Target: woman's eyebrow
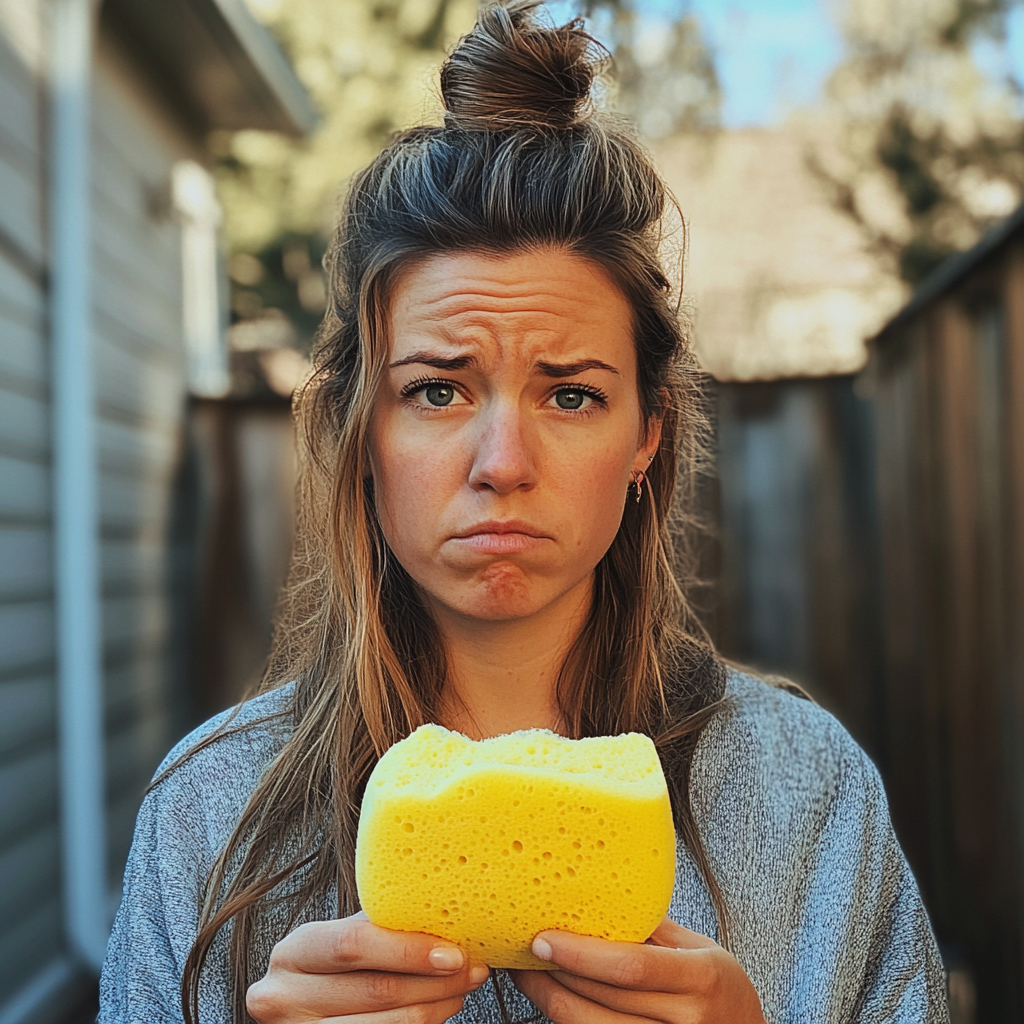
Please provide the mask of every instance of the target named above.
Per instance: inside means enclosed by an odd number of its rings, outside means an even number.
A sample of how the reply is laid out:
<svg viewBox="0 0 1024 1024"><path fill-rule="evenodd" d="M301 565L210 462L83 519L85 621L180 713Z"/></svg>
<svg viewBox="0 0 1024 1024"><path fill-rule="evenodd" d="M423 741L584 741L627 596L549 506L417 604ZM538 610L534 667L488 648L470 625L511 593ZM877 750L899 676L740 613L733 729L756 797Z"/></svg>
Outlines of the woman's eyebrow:
<svg viewBox="0 0 1024 1024"><path fill-rule="evenodd" d="M416 352L409 356L389 364L389 368L394 368L412 364L424 364L441 370L454 371L464 369L475 362L475 357L471 355L452 357L443 357L426 352Z"/></svg>
<svg viewBox="0 0 1024 1024"><path fill-rule="evenodd" d="M471 355L444 357L426 352L416 352L404 358L390 363L388 368L395 368L412 364L427 365L440 370L451 371L461 370L476 363L475 357ZM619 371L613 366L597 359L586 359L568 363L556 363L545 361L538 361L534 366L542 375L553 378L565 378L574 376L586 370L595 369L608 371L619 375Z"/></svg>
<svg viewBox="0 0 1024 1024"><path fill-rule="evenodd" d="M619 375L619 371L615 367L596 359L586 359L575 362L569 363L554 363L543 361L539 361L535 364L537 369L546 376L557 378L561 378L573 376L590 369L596 369L605 370Z"/></svg>

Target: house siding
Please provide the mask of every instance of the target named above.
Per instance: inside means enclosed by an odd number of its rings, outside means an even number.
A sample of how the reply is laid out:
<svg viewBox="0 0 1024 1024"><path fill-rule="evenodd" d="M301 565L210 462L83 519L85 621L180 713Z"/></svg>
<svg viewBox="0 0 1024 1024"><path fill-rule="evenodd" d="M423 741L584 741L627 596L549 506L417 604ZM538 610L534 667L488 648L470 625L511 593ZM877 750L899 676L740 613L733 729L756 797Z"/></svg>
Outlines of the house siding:
<svg viewBox="0 0 1024 1024"><path fill-rule="evenodd" d="M180 229L167 204L172 165L196 152L118 52L101 38L97 53L92 101L92 278L100 504L108 874L111 890L118 888L141 796L154 768L184 726L180 710L182 682L171 666L173 574L167 548L187 402L181 315ZM0 877L18 881L0 888L0 1012L30 979L64 954L61 894L51 456L46 275L46 152L44 96L39 71L25 63L0 26Z"/></svg>
<svg viewBox="0 0 1024 1024"><path fill-rule="evenodd" d="M45 205L42 93L38 71L0 31L0 710L0 877L19 880L0 889L0 1007L35 971L58 955L62 948L56 743L50 473L51 458L47 372L44 209Z"/></svg>
<svg viewBox="0 0 1024 1024"><path fill-rule="evenodd" d="M167 204L173 163L193 153L156 106L122 54L101 40L93 98L93 162L94 332L97 372L97 442L99 467L105 709L108 870L112 888L118 888L140 800L149 777L179 732L182 680L175 677L168 654L173 639L172 574L168 548L187 397L182 319L180 229Z"/></svg>

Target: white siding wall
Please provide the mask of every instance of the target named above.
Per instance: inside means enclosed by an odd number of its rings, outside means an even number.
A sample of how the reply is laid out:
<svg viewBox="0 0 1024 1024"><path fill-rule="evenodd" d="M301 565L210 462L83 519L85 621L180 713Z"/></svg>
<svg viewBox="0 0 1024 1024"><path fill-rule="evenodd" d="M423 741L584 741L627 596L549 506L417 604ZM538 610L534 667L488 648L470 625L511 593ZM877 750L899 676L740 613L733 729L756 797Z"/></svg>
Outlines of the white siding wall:
<svg viewBox="0 0 1024 1024"><path fill-rule="evenodd" d="M98 379L105 687L107 704L107 784L110 883L118 887L142 790L174 737L176 683L170 674L169 647L172 620L169 533L183 430L186 364L182 330L180 227L169 214L169 183L174 162L191 154L118 55L101 46L97 63L93 109L94 322Z"/></svg>
<svg viewBox="0 0 1024 1024"><path fill-rule="evenodd" d="M107 781L110 884L118 887L142 790L180 725L180 681L172 679L169 654L170 602L168 533L185 406L185 368L181 316L180 231L165 203L173 162L196 154L116 54L101 44L97 57L92 117L93 168L92 179L94 326L99 402ZM50 452L45 269L45 101L41 79L14 45L0 0L0 1019L19 990L63 952L56 757ZM17 0L20 17L34 0Z"/></svg>
<svg viewBox="0 0 1024 1024"><path fill-rule="evenodd" d="M0 880L0 1006L39 969L59 955L62 947L55 726L53 588L50 542L50 459L45 274L43 123L41 81L25 48L0 31Z"/></svg>

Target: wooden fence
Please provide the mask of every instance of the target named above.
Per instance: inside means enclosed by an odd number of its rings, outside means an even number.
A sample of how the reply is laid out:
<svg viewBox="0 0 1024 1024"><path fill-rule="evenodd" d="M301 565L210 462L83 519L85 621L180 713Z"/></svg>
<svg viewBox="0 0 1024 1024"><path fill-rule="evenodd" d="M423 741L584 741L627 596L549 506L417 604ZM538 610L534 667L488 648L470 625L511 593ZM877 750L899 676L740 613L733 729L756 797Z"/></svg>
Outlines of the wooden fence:
<svg viewBox="0 0 1024 1024"><path fill-rule="evenodd" d="M718 602L711 622L722 651L739 660L795 677L842 720L877 763L884 777L897 832L921 888L949 970L954 1024L1024 1022L1024 212L938 272L874 342L871 364L860 377L718 386Z"/></svg>
<svg viewBox="0 0 1024 1024"><path fill-rule="evenodd" d="M963 958L976 980L978 1021L1024 1021L1024 310L1024 239L1015 224L950 267L878 338L871 372L875 387L887 779L893 811L906 850L927 895L936 930Z"/></svg>

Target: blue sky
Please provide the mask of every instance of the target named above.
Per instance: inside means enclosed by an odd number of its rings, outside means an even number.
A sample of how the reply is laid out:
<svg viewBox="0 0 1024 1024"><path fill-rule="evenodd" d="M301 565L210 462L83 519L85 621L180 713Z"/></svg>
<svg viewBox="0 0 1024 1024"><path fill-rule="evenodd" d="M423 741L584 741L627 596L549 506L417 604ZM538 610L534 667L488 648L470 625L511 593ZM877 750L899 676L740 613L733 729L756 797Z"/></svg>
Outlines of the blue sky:
<svg viewBox="0 0 1024 1024"><path fill-rule="evenodd" d="M656 17L673 15L684 2L699 18L715 58L724 93L723 121L727 127L773 124L794 107L812 103L819 95L827 74L841 56L841 41L829 16L828 4L836 0L642 0L643 7ZM1013 73L1018 81L1024 81L1024 8L1017 6L1011 15L1006 49L990 43L979 47L976 56L995 75ZM571 0L558 0L550 4L556 16L573 5Z"/></svg>
<svg viewBox="0 0 1024 1024"><path fill-rule="evenodd" d="M815 0L693 0L692 9L701 20L724 90L723 122L730 127L773 123L790 108L814 101L829 71L841 55L841 44L822 4ZM675 6L674 0L647 0L652 12L670 14Z"/></svg>

